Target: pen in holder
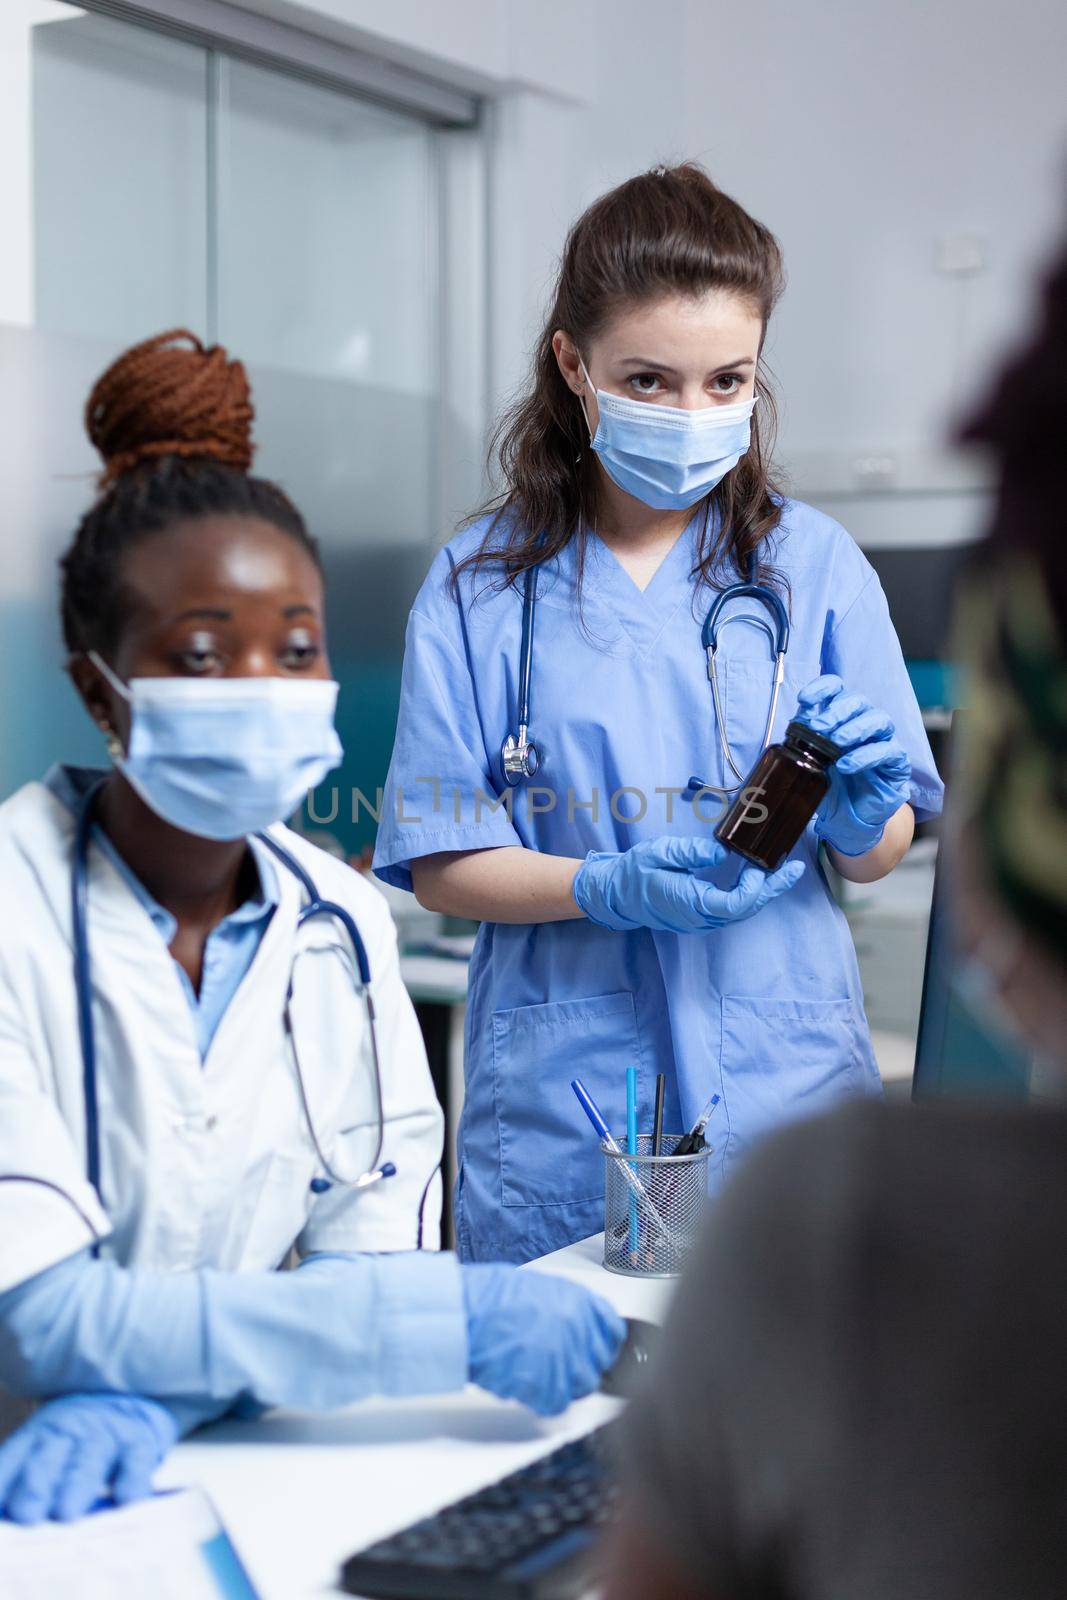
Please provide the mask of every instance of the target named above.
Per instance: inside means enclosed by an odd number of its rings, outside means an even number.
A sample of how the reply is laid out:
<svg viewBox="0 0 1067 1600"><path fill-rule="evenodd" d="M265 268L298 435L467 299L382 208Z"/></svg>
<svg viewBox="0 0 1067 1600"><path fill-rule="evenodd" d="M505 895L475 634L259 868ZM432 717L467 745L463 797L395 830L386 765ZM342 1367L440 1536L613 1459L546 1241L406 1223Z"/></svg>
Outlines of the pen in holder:
<svg viewBox="0 0 1067 1600"><path fill-rule="evenodd" d="M663 1136L663 1155L652 1155L653 1137L639 1134L635 1153L601 1140L601 1148L605 1161L605 1228L604 1265L609 1271L632 1276L673 1276L680 1271L685 1257L696 1241L708 1200L708 1161L714 1151L709 1146L693 1154L677 1157L669 1154L684 1136L676 1134Z"/></svg>

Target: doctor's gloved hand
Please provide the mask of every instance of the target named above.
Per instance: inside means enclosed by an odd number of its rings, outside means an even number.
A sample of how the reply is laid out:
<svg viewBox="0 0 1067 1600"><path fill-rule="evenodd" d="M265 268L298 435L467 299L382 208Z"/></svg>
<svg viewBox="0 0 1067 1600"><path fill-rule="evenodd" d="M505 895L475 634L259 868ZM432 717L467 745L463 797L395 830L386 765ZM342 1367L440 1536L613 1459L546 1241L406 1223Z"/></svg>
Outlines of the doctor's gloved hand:
<svg viewBox="0 0 1067 1600"><path fill-rule="evenodd" d="M873 707L863 696L846 692L840 677L828 674L814 680L798 693L797 719L841 745L846 753L829 767L830 789L817 811L815 833L843 855L858 856L873 848L880 841L887 822L909 798L910 762L905 750L894 740L894 725L888 714Z"/></svg>
<svg viewBox="0 0 1067 1600"><path fill-rule="evenodd" d="M769 901L792 887L803 873L803 863L792 860L770 874L755 866L746 866L732 890L722 890L694 876L696 871L720 865L729 855L727 848L714 838L668 837L642 842L621 853L591 852L576 872L572 893L577 904L591 921L619 932L639 927L679 933L705 932L755 915Z"/></svg>
<svg viewBox="0 0 1067 1600"><path fill-rule="evenodd" d="M136 1396L87 1394L66 1396L47 1402L0 1446L0 1516L25 1525L49 1518L64 1521L84 1516L99 1499L111 1497L121 1505L152 1494L152 1475L178 1436L178 1424L168 1409L154 1401Z"/></svg>
<svg viewBox="0 0 1067 1600"><path fill-rule="evenodd" d="M606 1301L566 1279L517 1269L505 1264L472 1264L461 1268L468 1327L470 1381L502 1398L518 1400L543 1416L563 1412L570 1402L595 1390L603 1373L613 1364L625 1338L625 1322Z"/></svg>

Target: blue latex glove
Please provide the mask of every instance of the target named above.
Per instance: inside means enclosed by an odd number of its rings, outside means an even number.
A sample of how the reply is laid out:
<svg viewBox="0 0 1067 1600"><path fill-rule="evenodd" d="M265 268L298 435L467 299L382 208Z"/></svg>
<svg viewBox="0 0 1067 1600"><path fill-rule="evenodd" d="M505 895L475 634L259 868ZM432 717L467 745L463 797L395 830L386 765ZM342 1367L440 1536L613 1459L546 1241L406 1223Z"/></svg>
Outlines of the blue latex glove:
<svg viewBox="0 0 1067 1600"><path fill-rule="evenodd" d="M797 719L839 744L846 752L829 769L830 789L817 811L815 833L843 855L860 856L878 844L889 818L909 799L910 761L904 749L894 741L894 725L888 714L873 707L863 696L846 692L841 678L827 673L807 685L798 695Z"/></svg>
<svg viewBox="0 0 1067 1600"><path fill-rule="evenodd" d="M462 1282L467 1313L470 1380L504 1399L517 1399L541 1415L559 1414L572 1401L593 1391L620 1351L626 1332L624 1321L606 1301L569 1281L500 1264L464 1265Z"/></svg>
<svg viewBox="0 0 1067 1600"><path fill-rule="evenodd" d="M588 918L601 926L620 931L641 927L679 933L704 932L753 916L773 898L792 887L803 873L803 863L791 860L770 875L757 866L745 866L734 889L722 890L694 876L694 872L721 865L730 852L715 838L665 837L637 844L625 852L591 852L575 874L572 896Z"/></svg>
<svg viewBox="0 0 1067 1600"><path fill-rule="evenodd" d="M178 1423L169 1411L157 1402L133 1396L87 1394L66 1396L46 1403L0 1446L0 1515L27 1525L49 1518L65 1521L83 1516L98 1499L111 1497L121 1505L150 1495L152 1475L178 1436Z"/></svg>

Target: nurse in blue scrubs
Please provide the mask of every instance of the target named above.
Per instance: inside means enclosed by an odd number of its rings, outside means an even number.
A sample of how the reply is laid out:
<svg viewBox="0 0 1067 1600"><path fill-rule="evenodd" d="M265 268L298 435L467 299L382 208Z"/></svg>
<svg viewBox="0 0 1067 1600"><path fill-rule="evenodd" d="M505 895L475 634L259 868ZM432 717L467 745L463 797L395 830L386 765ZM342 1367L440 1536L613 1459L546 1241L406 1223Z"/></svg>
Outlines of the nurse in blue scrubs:
<svg viewBox="0 0 1067 1600"><path fill-rule="evenodd" d="M775 239L693 165L640 175L598 200L571 229L528 389L504 420L497 438L501 493L435 559L409 617L401 709L374 864L380 878L413 891L425 906L482 922L471 967L456 1213L460 1253L471 1259L535 1257L602 1228L603 1160L568 1083L579 1072L618 1133L624 1131L625 1068L639 1067L641 1125L650 1125L655 1074L668 1075L668 1128L686 1128L714 1090L722 1099L711 1127L713 1188L763 1131L844 1097L879 1092L853 943L819 863L820 843L844 877L866 883L890 873L910 844L916 819L937 813L943 793L877 575L843 527L776 488L770 466L774 411L760 359L782 282ZM790 859L771 875L729 856L712 836L724 799L794 716L828 733L843 749L828 796ZM714 698L700 631L712 602L731 588L718 636ZM781 599L790 625L780 692L772 699L781 634L766 593ZM694 773L706 787L692 800L682 793Z"/></svg>

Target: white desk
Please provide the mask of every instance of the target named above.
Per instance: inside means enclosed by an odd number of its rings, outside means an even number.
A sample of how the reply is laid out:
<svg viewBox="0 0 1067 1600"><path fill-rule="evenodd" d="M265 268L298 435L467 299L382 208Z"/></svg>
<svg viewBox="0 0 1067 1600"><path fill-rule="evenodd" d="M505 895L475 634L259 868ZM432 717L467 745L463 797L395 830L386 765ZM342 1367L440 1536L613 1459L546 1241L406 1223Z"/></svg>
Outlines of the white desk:
<svg viewBox="0 0 1067 1600"><path fill-rule="evenodd" d="M159 1486L199 1483L211 1497L263 1600L300 1600L331 1593L339 1566L349 1554L547 1452L558 1442L581 1434L618 1413L619 1402L597 1395L576 1403L560 1418L541 1420L517 1404L501 1402L472 1388L459 1395L429 1400L365 1402L327 1416L278 1410L255 1423L222 1422L177 1448L156 1478ZM595 1288L627 1315L661 1318L672 1284L662 1281L643 1282L607 1273L600 1264L603 1238L597 1236L531 1264L530 1269L558 1272Z"/></svg>

